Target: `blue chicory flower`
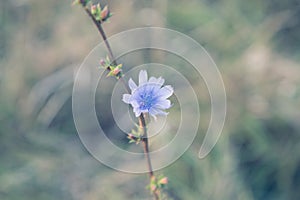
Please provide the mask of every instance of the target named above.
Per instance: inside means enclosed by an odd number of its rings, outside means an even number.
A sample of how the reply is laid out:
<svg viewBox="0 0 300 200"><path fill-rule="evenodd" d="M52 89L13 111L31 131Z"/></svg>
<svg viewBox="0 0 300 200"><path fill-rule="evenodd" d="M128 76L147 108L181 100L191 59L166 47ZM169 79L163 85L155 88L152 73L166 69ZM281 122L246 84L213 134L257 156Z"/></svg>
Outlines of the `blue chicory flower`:
<svg viewBox="0 0 300 200"><path fill-rule="evenodd" d="M129 87L131 90L131 94L123 94L123 102L129 104L133 107L133 111L138 118L142 113L148 113L156 119L156 115L167 115L168 113L162 110L171 108L171 102L167 98L173 94L173 88L169 85L163 87L164 79L160 77L159 78L151 77L148 81L148 76L146 70L141 70L139 74L139 85L137 86L135 82L130 78L129 82Z"/></svg>

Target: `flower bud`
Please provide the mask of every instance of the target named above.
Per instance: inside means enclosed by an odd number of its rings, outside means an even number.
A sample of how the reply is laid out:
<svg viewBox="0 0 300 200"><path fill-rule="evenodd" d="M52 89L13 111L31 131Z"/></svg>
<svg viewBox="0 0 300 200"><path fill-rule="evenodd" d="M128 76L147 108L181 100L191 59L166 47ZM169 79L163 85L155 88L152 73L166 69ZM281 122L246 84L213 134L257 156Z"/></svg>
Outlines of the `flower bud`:
<svg viewBox="0 0 300 200"><path fill-rule="evenodd" d="M134 136L132 134L128 134L127 138L130 139L134 139Z"/></svg>
<svg viewBox="0 0 300 200"><path fill-rule="evenodd" d="M151 191L154 192L156 190L157 186L153 184L150 186Z"/></svg>
<svg viewBox="0 0 300 200"><path fill-rule="evenodd" d="M108 6L106 5L101 12L101 19L102 21L106 21L109 17L109 13Z"/></svg>
<svg viewBox="0 0 300 200"><path fill-rule="evenodd" d="M112 70L112 74L116 76L117 75L121 72L121 69L119 68L115 68Z"/></svg>
<svg viewBox="0 0 300 200"><path fill-rule="evenodd" d="M91 8L91 14L95 15L97 12L97 6L96 5L92 5Z"/></svg>
<svg viewBox="0 0 300 200"><path fill-rule="evenodd" d="M164 185L168 184L168 178L167 177L163 177L163 178L159 180L159 184Z"/></svg>
<svg viewBox="0 0 300 200"><path fill-rule="evenodd" d="M101 59L100 61L100 65L104 67L105 67L106 63L104 59Z"/></svg>

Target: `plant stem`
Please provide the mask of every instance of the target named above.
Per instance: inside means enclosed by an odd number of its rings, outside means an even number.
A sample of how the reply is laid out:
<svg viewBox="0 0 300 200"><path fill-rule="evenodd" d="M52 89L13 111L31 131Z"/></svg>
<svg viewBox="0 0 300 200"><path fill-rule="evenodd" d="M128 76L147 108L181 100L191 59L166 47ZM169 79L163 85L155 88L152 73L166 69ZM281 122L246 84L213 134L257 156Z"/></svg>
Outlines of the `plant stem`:
<svg viewBox="0 0 300 200"><path fill-rule="evenodd" d="M142 140L144 152L147 161L148 171L150 182L154 177L155 179L154 173L152 168L151 159L149 152L149 143L147 135L147 131L145 119L143 114L141 114L139 118L139 124L143 131L143 140ZM112 64L117 65L117 63L112 51L112 50L108 41L105 33L103 29L100 21L97 21L90 11L87 7L83 6L85 10L88 15L92 20L96 26L105 44L109 54L110 59L112 62ZM123 78L122 79L122 75L120 75L119 79L123 84L128 92L130 92L130 89ZM155 200L160 200L159 195L160 191L156 189L156 190L153 191L153 193ZM108 66L107 70L109 71L111 70Z"/></svg>
<svg viewBox="0 0 300 200"><path fill-rule="evenodd" d="M84 7L85 10L88 15L92 20L96 26L100 34L101 35L106 46L109 54L110 59L114 65L117 65L117 63L112 52L112 50L108 41L105 33L103 29L100 21L97 21L90 11L87 7Z"/></svg>
<svg viewBox="0 0 300 200"><path fill-rule="evenodd" d="M143 144L146 160L147 158L148 169L150 173L149 174L150 178L154 177L153 176L153 173L151 161L149 153L149 145L147 131L145 119L143 113L142 113L139 118L139 122L141 129L142 127L143 133Z"/></svg>
<svg viewBox="0 0 300 200"><path fill-rule="evenodd" d="M97 21L90 11L87 7L83 6L84 9L88 15L92 20L96 26L103 40L108 51L110 60L111 60L113 65L118 65L114 56L110 45L108 41L105 33L103 29L100 21ZM123 84L128 93L129 91L130 93L130 89L122 77L122 75L120 75L119 79ZM111 70L110 67L107 67L108 72L109 71Z"/></svg>
<svg viewBox="0 0 300 200"><path fill-rule="evenodd" d="M154 178L155 178L152 167L151 160L149 152L149 144L147 132L146 124L144 116L144 114L142 113L139 118L139 122L141 129L142 127L143 133L143 140L142 140L144 152L147 162L149 174L150 181ZM153 192L153 194L155 198L155 200L159 200L159 192L156 188Z"/></svg>

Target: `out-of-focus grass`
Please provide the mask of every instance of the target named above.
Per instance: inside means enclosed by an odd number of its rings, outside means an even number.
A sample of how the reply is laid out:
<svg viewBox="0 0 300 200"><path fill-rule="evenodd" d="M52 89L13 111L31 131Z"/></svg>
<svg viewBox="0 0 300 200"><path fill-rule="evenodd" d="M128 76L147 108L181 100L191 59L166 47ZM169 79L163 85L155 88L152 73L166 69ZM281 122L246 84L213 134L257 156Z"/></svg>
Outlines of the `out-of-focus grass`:
<svg viewBox="0 0 300 200"><path fill-rule="evenodd" d="M249 2L233 0L225 1L161 1L109 1L115 16L104 27L109 35L131 28L149 25L162 26L180 31L192 37L199 42L209 51L219 67L225 83L228 101L227 121L222 135L214 150L204 160L198 160L197 155L207 124L210 115L207 90L194 83L200 103L202 119L198 136L189 150L176 162L161 171L171 179L167 194L174 199L292 199L299 199L300 169L299 137L300 77L299 58L300 46L300 11L299 2L295 0L283 1L253 1ZM95 28L83 11L78 7L72 7L70 2L54 0L50 1L25 0L21 1L1 1L0 58L0 124L0 199L123 199L145 199L150 197L143 188L147 183L147 176L120 173L102 166L88 154L80 142L73 124L70 95L71 95L73 72L93 47L101 41ZM122 58L130 64L136 64L144 60L130 60L130 56ZM164 62L178 62L171 56L166 56ZM98 105L106 98L97 97ZM108 84L115 83L110 80Z"/></svg>

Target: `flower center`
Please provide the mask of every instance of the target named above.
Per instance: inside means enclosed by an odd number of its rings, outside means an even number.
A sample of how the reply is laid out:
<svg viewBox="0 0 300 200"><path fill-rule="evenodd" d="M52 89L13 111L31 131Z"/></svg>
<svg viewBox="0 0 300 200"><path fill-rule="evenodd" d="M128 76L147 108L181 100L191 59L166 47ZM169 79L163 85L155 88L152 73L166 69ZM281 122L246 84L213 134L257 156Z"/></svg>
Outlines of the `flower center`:
<svg viewBox="0 0 300 200"><path fill-rule="evenodd" d="M148 93L146 92L140 95L140 97L141 101L139 103L141 111L142 110L149 110L155 102L155 98L153 96L152 92Z"/></svg>

